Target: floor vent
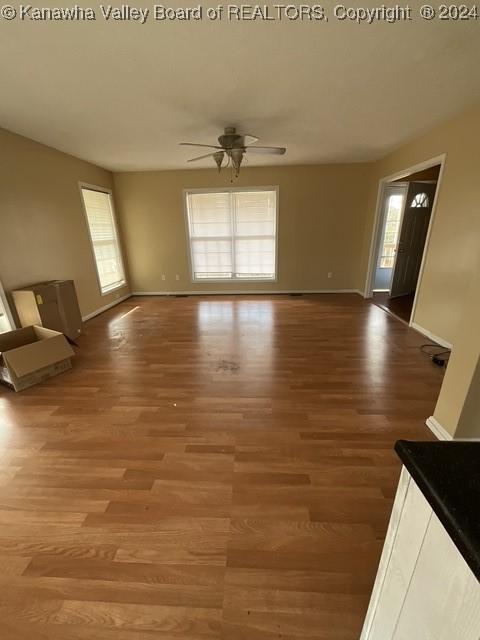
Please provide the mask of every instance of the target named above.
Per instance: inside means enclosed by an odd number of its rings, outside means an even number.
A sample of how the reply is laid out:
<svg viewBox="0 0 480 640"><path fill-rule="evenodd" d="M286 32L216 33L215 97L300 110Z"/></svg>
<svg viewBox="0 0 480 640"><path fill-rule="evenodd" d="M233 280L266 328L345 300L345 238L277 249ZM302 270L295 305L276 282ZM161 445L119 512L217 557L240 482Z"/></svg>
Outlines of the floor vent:
<svg viewBox="0 0 480 640"><path fill-rule="evenodd" d="M292 297L298 297L303 296L303 293L290 293L289 295Z"/></svg>

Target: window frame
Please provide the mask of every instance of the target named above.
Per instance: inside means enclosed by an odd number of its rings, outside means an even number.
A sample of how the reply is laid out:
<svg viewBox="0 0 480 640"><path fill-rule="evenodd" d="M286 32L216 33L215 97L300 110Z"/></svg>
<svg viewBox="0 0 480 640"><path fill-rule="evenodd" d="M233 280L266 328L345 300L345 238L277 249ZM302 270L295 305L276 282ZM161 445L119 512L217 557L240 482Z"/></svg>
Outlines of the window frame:
<svg viewBox="0 0 480 640"><path fill-rule="evenodd" d="M278 261L279 214L279 185L273 186L237 187L187 188L183 189L183 199L184 217L190 280L191 284L208 283L253 283L257 282L262 283L277 283L279 266ZM241 278L237 277L227 278L194 278L192 255L192 247L188 211L188 195L200 193L222 193L243 192L256 192L271 191L275 192L275 274L273 278Z"/></svg>
<svg viewBox="0 0 480 640"><path fill-rule="evenodd" d="M113 196L113 191L108 188L83 182L78 182L82 207L93 259L99 290L102 297L110 294L128 285L127 280L121 240L118 228L116 209ZM119 251L119 256L123 274L123 281L103 291L96 257L95 249L91 233L86 205L83 195L83 189L85 189L109 195L113 222L114 231Z"/></svg>
<svg viewBox="0 0 480 640"><path fill-rule="evenodd" d="M11 311L7 297L1 281L0 282L0 300L4 309L7 322L10 326L9 331L14 331L17 327Z"/></svg>

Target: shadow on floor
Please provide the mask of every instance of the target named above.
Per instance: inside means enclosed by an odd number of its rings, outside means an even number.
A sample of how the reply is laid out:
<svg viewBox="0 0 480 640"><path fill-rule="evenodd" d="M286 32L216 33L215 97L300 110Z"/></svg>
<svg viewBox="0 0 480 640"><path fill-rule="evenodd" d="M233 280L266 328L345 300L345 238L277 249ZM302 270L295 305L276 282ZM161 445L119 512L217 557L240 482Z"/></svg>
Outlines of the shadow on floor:
<svg viewBox="0 0 480 640"><path fill-rule="evenodd" d="M393 298L389 298L388 292L374 292L372 301L381 308L391 313L408 323L410 320L411 312L413 307L414 293Z"/></svg>

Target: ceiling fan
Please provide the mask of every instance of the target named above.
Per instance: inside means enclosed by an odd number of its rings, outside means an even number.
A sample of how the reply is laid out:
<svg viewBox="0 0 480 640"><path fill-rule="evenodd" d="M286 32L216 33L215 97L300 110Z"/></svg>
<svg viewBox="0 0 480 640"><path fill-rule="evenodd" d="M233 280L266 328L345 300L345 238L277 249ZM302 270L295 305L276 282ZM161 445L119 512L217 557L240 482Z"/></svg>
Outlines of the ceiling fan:
<svg viewBox="0 0 480 640"><path fill-rule="evenodd" d="M220 172L223 167L231 166L233 174L238 178L243 157L245 153L252 153L278 155L282 155L286 153L286 147L268 147L254 146L259 139L258 137L247 134L238 134L235 127L225 127L223 134L218 137L218 141L219 145L212 145L192 143L179 143L183 146L203 147L217 150L191 159L187 162L194 162L209 157L213 158Z"/></svg>

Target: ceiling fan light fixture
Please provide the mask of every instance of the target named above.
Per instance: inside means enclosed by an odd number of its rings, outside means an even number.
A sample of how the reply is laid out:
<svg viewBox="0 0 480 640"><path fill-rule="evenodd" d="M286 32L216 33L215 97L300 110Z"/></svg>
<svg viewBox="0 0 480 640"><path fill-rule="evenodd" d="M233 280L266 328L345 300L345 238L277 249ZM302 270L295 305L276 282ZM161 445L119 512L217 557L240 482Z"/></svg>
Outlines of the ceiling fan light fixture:
<svg viewBox="0 0 480 640"><path fill-rule="evenodd" d="M223 151L219 151L215 153L214 152L213 157L216 163L218 170L219 174L220 173L222 166L223 160L225 155Z"/></svg>
<svg viewBox="0 0 480 640"><path fill-rule="evenodd" d="M259 138L249 134L238 134L235 127L225 127L223 134L218 137L219 145L211 145L195 143L179 143L183 146L201 147L216 150L190 159L186 162L195 162L212 156L220 173L223 167L232 169L232 182L234 177L238 177L245 152L250 152L256 154L284 155L286 151L286 147L256 146L255 145Z"/></svg>
<svg viewBox="0 0 480 640"><path fill-rule="evenodd" d="M240 171L240 167L243 159L244 150L239 148L236 148L231 150L231 154L232 162L235 172L235 177L238 177Z"/></svg>

